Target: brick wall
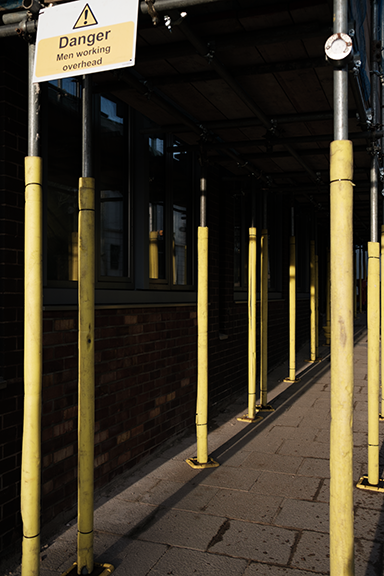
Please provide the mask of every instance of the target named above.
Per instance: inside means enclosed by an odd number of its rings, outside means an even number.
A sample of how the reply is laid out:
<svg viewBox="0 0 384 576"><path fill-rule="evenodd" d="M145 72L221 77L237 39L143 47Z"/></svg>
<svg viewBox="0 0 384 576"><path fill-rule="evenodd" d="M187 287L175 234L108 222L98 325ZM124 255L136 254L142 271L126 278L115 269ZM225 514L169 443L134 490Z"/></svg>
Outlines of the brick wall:
<svg viewBox="0 0 384 576"><path fill-rule="evenodd" d="M19 38L2 39L4 46L0 53L0 277L1 286L0 315L0 522L0 550L4 550L12 546L20 536L20 516L19 507L23 393L22 379L23 363L23 253L24 231L24 188L23 159L26 153L26 96L27 76L26 61L27 44Z"/></svg>

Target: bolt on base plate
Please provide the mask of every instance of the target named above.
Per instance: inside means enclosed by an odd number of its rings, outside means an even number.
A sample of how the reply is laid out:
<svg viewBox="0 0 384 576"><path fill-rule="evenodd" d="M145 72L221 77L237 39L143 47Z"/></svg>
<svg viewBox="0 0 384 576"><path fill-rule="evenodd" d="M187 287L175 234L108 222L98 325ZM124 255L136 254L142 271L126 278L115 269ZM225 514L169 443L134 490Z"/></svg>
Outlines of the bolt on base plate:
<svg viewBox="0 0 384 576"><path fill-rule="evenodd" d="M245 416L239 417L238 416L237 421L251 423L256 422L260 420L262 420L262 416L256 416L253 418L252 418L247 415L243 415Z"/></svg>
<svg viewBox="0 0 384 576"><path fill-rule="evenodd" d="M205 463L199 463L197 459L197 457L193 458L186 459L186 461L192 468L197 469L215 468L219 466L219 463L215 461L211 458L209 457L207 462Z"/></svg>
<svg viewBox="0 0 384 576"><path fill-rule="evenodd" d="M356 485L357 488L373 491L378 492L384 492L384 479L380 478L378 483L377 485L373 485L369 484L368 480L368 476L362 476Z"/></svg>
<svg viewBox="0 0 384 576"><path fill-rule="evenodd" d="M114 567L112 564L104 563L94 563L94 568L92 572L89 576L109 576L114 571ZM77 567L77 561L68 570L60 576L78 576Z"/></svg>

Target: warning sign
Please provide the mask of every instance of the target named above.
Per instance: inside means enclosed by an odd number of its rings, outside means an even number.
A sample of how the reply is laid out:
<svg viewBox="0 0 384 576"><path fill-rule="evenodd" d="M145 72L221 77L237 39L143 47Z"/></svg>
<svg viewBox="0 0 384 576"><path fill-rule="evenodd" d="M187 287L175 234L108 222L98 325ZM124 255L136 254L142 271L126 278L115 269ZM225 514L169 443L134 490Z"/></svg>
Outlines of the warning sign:
<svg viewBox="0 0 384 576"><path fill-rule="evenodd" d="M86 4L78 19L73 28L76 29L94 25L98 23L91 9L88 4Z"/></svg>
<svg viewBox="0 0 384 576"><path fill-rule="evenodd" d="M124 67L133 66L135 57L138 2L129 2L125 0L91 0L88 4L81 0L42 9L40 13L36 43L36 54L33 81L40 82Z"/></svg>

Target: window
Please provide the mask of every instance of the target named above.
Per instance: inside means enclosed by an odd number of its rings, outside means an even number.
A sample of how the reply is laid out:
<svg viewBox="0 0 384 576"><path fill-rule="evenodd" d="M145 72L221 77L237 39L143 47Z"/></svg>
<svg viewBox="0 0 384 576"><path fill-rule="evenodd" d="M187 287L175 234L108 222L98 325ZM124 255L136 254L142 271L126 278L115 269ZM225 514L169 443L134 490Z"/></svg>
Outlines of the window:
<svg viewBox="0 0 384 576"><path fill-rule="evenodd" d="M95 183L95 210L96 303L105 304L152 302L183 302L196 300L193 285L195 192L197 180L194 176L194 157L177 139L154 131L154 125L142 115L133 111L122 101L110 94L96 92L93 96L93 143L92 158ZM78 272L78 186L81 169L82 150L81 79L44 83L45 101L45 125L43 134L45 182L45 282L44 301L45 305L76 304ZM173 290L172 297L165 294Z"/></svg>
<svg viewBox="0 0 384 576"><path fill-rule="evenodd" d="M47 178L46 217L47 226L46 239L46 284L53 286L69 286L78 279L78 184L81 173L81 124L81 80L53 81L46 86L48 116L44 132L46 174ZM96 241L96 282L100 284L113 281L128 282L130 274L130 213L128 168L129 164L129 120L128 107L114 98L96 95L93 99L93 139L95 146L92 152L96 190Z"/></svg>
<svg viewBox="0 0 384 576"><path fill-rule="evenodd" d="M182 148L182 142L164 135L158 134L149 136L147 140L148 152L148 184L149 190L148 197L149 263L148 270L150 286L154 288L172 288L191 287L192 279L193 246L192 237L194 185L193 170L193 156Z"/></svg>

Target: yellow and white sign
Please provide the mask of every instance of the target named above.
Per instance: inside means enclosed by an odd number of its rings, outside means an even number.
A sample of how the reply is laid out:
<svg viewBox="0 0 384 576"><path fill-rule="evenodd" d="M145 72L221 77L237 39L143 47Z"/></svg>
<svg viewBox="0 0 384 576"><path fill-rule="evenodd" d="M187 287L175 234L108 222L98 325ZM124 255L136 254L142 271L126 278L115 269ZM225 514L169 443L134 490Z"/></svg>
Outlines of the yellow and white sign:
<svg viewBox="0 0 384 576"><path fill-rule="evenodd" d="M33 82L41 82L130 66L134 65L135 60L138 0L92 0L88 2L78 0L40 10L38 25Z"/></svg>

